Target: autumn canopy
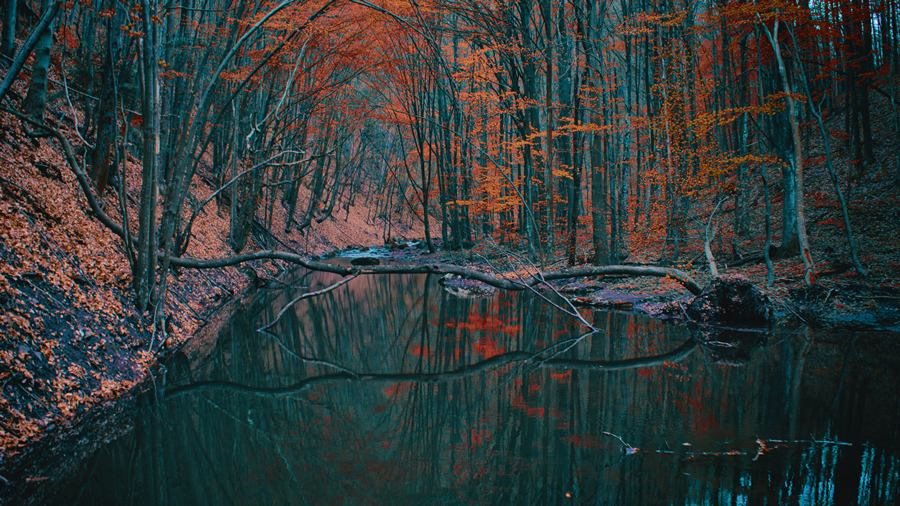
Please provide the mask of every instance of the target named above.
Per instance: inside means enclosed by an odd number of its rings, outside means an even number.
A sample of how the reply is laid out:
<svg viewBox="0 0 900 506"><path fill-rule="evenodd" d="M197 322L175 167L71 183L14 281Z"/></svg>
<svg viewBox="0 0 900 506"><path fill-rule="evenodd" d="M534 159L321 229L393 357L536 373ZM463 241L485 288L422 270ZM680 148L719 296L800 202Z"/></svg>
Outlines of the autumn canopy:
<svg viewBox="0 0 900 506"><path fill-rule="evenodd" d="M816 278L807 232L804 175L809 166L828 167L834 183L830 193L815 196L843 210L842 224L855 267L862 274L845 201L851 197L854 179L875 164L868 92L876 90L894 101L893 87L883 84L895 65L896 7L892 2L690 2L550 0L500 2L324 0L271 2L207 0L63 3L43 0L38 10L16 15L16 2L7 2L1 50L10 69L2 85L3 107L37 135L56 139L98 218L121 239L139 309L154 307L165 298L167 279L173 266L213 266L188 254L195 226L212 207L228 217L228 243L234 254L243 253L254 231L303 231L332 217L365 194L374 218L386 222L401 208L423 223L428 250L480 246L520 252L534 264L621 264L638 252L643 259L670 266L701 259L715 272L717 263L799 256L808 284ZM135 213L129 216L122 165L129 159L141 162ZM849 174L841 178L832 167L828 137L837 137L853 158ZM48 74L59 76L66 110L48 106ZM809 156L809 137L823 135L826 156ZM10 91L16 80L29 81L25 98ZM196 193L200 182L215 189L209 197ZM31 34L17 45L16 32Z"/></svg>

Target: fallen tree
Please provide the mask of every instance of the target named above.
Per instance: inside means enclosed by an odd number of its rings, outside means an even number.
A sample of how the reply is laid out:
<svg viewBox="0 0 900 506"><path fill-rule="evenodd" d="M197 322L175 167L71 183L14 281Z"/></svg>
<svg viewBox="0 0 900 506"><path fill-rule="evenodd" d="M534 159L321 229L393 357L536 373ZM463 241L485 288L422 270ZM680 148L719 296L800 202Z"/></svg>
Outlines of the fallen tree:
<svg viewBox="0 0 900 506"><path fill-rule="evenodd" d="M209 269L220 268L257 260L280 260L312 270L335 273L343 276L354 275L397 274L454 274L479 281L501 289L519 291L531 288L550 281L573 278L612 275L666 277L674 279L694 295L699 295L703 289L690 275L678 269L652 266L618 265L574 267L566 269L534 272L526 276L515 273L495 275L467 267L432 263L419 265L381 265L345 267L315 260L309 257L284 251L263 250L219 259L204 259L171 256L169 260L172 266L197 269ZM75 176L95 217L115 234L124 239L128 236L124 229L103 211L93 191L89 180L79 165L73 149L64 135L57 129L27 117L16 111L5 108L0 109L44 131L60 143L71 171ZM165 254L159 251L158 258L165 260Z"/></svg>
<svg viewBox="0 0 900 506"><path fill-rule="evenodd" d="M498 288L514 291L524 290L554 280L610 275L668 277L677 281L694 295L699 295L703 289L690 275L678 269L662 267L622 265L589 266L538 272L525 276L513 273L499 276L463 266L430 263L419 265L383 265L346 267L314 260L298 254L271 250L263 250L226 258L210 260L183 257L170 259L173 265L187 268L204 269L219 268L256 260L280 260L299 265L311 270L329 272L342 275L387 274L454 274L467 278L477 280Z"/></svg>

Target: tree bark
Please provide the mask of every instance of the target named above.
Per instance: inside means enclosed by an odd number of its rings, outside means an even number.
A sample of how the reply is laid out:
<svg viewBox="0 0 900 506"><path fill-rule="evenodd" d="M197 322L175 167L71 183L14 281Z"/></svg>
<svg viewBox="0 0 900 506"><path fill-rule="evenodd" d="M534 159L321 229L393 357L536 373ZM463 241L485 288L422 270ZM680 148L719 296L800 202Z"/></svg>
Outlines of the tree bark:
<svg viewBox="0 0 900 506"><path fill-rule="evenodd" d="M603 159L601 147L602 138L600 132L594 132L590 152L592 172L591 177L591 207L593 227L592 233L594 253L594 263L598 265L607 265L610 261L608 222L606 174L603 165Z"/></svg>
<svg viewBox="0 0 900 506"><path fill-rule="evenodd" d="M816 120L823 140L823 145L826 158L826 163L841 209L848 244L851 254L851 258L855 269L859 275L865 276L866 273L858 258L856 245L853 234L847 206L838 181L833 165L832 155L830 147L830 138L823 119L821 103L816 104L812 98L808 79L801 61L800 66L800 74L805 91L809 101L809 108ZM797 49L797 43L793 31L789 29L795 50Z"/></svg>
<svg viewBox="0 0 900 506"><path fill-rule="evenodd" d="M766 165L761 166L761 172L764 191L765 207L765 243L763 253L767 271L767 280L766 287L770 288L774 286L774 270L770 255L771 241L771 209L768 184L766 173Z"/></svg>
<svg viewBox="0 0 900 506"><path fill-rule="evenodd" d="M44 11L38 24L31 33L24 43L11 64L6 76L0 85L0 103L21 71L27 59L45 33L50 33L52 23L59 11L60 6L59 2L53 2L48 9Z"/></svg>
<svg viewBox="0 0 900 506"><path fill-rule="evenodd" d="M768 29L764 27L771 43L774 51L784 86L794 147L792 166L796 182L795 199L796 227L797 235L801 256L805 266L804 280L807 286L815 282L815 270L806 232L804 212L804 197L802 141L799 128L798 113L795 100L792 94L790 83L780 50L780 45L778 41L778 33L779 21L775 20L774 33L769 33Z"/></svg>
<svg viewBox="0 0 900 506"><path fill-rule="evenodd" d="M50 55L55 16L50 21L47 29L42 32L34 48L35 60L32 68L31 79L26 96L22 104L22 109L28 116L39 120L43 120L46 101ZM53 3L49 0L41 0L41 13L49 12Z"/></svg>
<svg viewBox="0 0 900 506"><path fill-rule="evenodd" d="M515 291L521 291L550 281L591 276L615 275L669 277L683 285L692 294L697 295L703 290L690 275L678 269L661 267L624 265L590 266L539 272L527 277L515 275L510 278L496 276L470 268L453 265L438 264L358 266L346 267L312 260L308 257L292 253L269 250L263 250L227 258L208 260L187 257L171 258L172 265L198 269L220 268L250 261L267 259L284 261L296 264L311 270L334 273L342 275L361 274L394 274L409 273L456 274L466 278L477 280L498 288Z"/></svg>
<svg viewBox="0 0 900 506"><path fill-rule="evenodd" d="M97 133L92 160L92 169L91 176L101 197L104 193L109 178L113 176L117 169L117 109L118 99L116 93L118 86L116 79L116 65L119 59L121 43L121 33L120 29L123 10L118 2L114 2L114 16L107 21L107 45L104 65L102 71L102 86L100 90L96 116Z"/></svg>
<svg viewBox="0 0 900 506"><path fill-rule="evenodd" d="M0 66L5 67L12 62L16 50L15 43L15 31L17 20L17 8L18 0L5 0L3 12L3 23L2 34L0 34L0 55L5 57Z"/></svg>
<svg viewBox="0 0 900 506"><path fill-rule="evenodd" d="M142 75L142 97L143 145L142 160L143 166L139 218L139 228L135 272L133 276L137 299L137 306L140 311L144 311L150 303L156 277L156 255L158 239L157 208L159 198L158 177L159 132L158 125L159 106L158 67L155 24L151 20L152 12L149 0L141 0L142 10L142 23L144 32L141 63Z"/></svg>

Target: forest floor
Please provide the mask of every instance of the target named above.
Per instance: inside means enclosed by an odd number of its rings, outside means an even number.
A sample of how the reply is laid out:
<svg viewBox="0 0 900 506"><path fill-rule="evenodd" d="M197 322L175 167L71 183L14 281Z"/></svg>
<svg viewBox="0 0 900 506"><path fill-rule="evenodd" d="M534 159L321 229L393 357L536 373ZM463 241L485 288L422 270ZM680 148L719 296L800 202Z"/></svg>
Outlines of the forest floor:
<svg viewBox="0 0 900 506"><path fill-rule="evenodd" d="M79 443L116 430L111 421L122 401L152 373L158 357L182 345L228 305L240 300L253 282L266 282L293 267L282 262L251 262L242 266L208 270L181 270L170 278L165 314L171 316L164 328L154 328L152 315L135 310L130 268L120 239L96 220L56 140L29 136L19 119L0 111L0 505L12 488L12 497L22 497L22 491L57 476L60 449L86 451L90 449ZM397 209L377 216L363 197L358 197L355 204L336 208L332 217L301 232L276 226L273 234L254 233L244 251L273 247L315 257L336 249L384 243L387 236L400 241L424 236L424 227L413 217ZM198 217L187 256L208 259L234 255L229 245L229 209L212 200ZM130 153L120 168L126 179L125 201L132 229L136 231L141 171L139 162ZM64 106L49 106L45 120L64 132L83 160L83 149ZM109 189L100 201L106 213L119 221L121 206L115 191ZM201 165L196 192L201 199L213 193L207 182L213 179L209 164ZM308 204L308 190L301 187L296 219L301 222ZM274 223L286 223L286 212L280 202L274 203ZM14 87L20 97L25 90Z"/></svg>
<svg viewBox="0 0 900 506"><path fill-rule="evenodd" d="M123 399L152 372L158 353L181 346L230 301L239 300L253 278L247 266L262 278L277 277L290 267L277 262L255 262L245 266L204 271L181 269L171 282L166 313L173 317L165 329L155 329L150 315L134 310L129 265L118 238L91 216L87 203L55 140L29 137L18 120L0 112L0 488L23 487L54 477L47 467L48 451L61 441L76 442L98 432ZM807 173L807 217L818 284L810 288L804 286L802 261L797 257L775 261L775 285L767 291L778 302L781 318L797 318L812 324L895 330L900 326L900 227L900 169L895 153L900 153L889 114L876 115L875 133L887 141L878 143L878 164L853 175L849 207L861 261L868 271L864 278L852 269L840 214L819 142L811 141ZM275 247L313 256L356 246L384 244L386 238L421 239L425 232L420 222L404 213L374 216L361 195L355 204L336 210L333 217L305 231L254 237L246 248ZM213 202L201 213L187 256L203 258L228 257L228 209ZM609 278L599 280L605 289L658 303L687 296L687 292L670 278ZM395 253L409 260L486 266L504 258L496 248L483 244L466 251L428 254L417 248ZM730 245L715 245L720 274L742 274L761 287L766 283L766 265L755 262L734 268ZM140 165L129 155L122 167L127 182L124 200L134 228L140 184ZM63 108L49 107L47 118L78 145L73 123ZM682 266L704 287L711 277L705 261ZM649 247L627 259L639 263L657 263L664 252ZM845 188L850 167L848 153L835 149L836 166ZM196 191L200 198L211 194L209 166L202 167ZM102 200L108 214L118 220L120 206L114 191L108 191ZM755 229L738 247L746 253L759 249L761 233ZM275 202L274 223L285 223L283 207ZM691 259L699 250L696 246L680 256ZM87 452L90 445L75 446ZM560 261L550 267L565 267Z"/></svg>

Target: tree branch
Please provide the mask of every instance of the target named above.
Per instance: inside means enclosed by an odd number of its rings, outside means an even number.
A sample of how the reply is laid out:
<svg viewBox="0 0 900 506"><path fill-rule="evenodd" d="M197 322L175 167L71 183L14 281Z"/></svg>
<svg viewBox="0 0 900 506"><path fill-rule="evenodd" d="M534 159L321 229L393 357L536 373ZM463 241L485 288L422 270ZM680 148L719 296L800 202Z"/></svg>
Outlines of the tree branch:
<svg viewBox="0 0 900 506"><path fill-rule="evenodd" d="M47 10L41 17L39 23L30 34L14 59L4 79L0 85L0 103L2 103L3 99L22 69L28 57L33 50L43 32L47 30L51 23L59 12L60 2L53 2Z"/></svg>
<svg viewBox="0 0 900 506"><path fill-rule="evenodd" d="M63 149L67 161L78 182L81 187L90 207L92 211L104 225L121 238L125 239L125 233L122 227L113 221L101 208L92 190L90 181L81 169L71 146L65 136L58 130L41 122L36 121L16 111L4 107L0 107L0 111L6 112L15 116L21 120L38 128L44 130L59 141Z"/></svg>
<svg viewBox="0 0 900 506"><path fill-rule="evenodd" d="M199 269L218 268L255 260L280 260L300 265L311 270L329 272L347 276L358 270L358 274L456 274L466 278L477 280L498 288L514 291L520 291L548 281L573 278L616 274L634 276L669 277L679 282L692 294L698 295L702 290L698 283L686 273L677 269L660 267L621 265L579 267L560 270L548 271L517 279L499 277L470 268L453 265L432 264L412 265L383 265L352 269L328 263L316 261L302 255L272 250L263 250L227 258L208 260L180 257L173 257L170 262L176 266Z"/></svg>
<svg viewBox="0 0 900 506"><path fill-rule="evenodd" d="M287 311L296 303L304 299L320 295L330 292L356 278L359 275L355 273L354 274L339 281L323 289L303 294L297 297L284 306L272 321L257 330L259 332L263 332L274 326Z"/></svg>

